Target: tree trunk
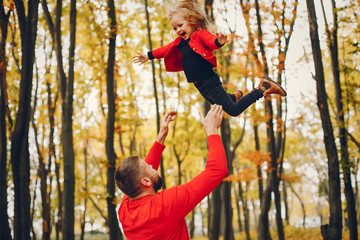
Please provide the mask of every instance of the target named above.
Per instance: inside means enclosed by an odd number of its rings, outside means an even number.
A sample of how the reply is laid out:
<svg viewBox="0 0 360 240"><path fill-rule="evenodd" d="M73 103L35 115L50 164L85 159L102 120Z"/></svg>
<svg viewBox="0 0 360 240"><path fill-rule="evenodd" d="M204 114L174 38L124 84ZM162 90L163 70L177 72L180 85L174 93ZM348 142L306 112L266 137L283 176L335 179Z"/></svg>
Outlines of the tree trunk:
<svg viewBox="0 0 360 240"><path fill-rule="evenodd" d="M52 97L51 91L51 87L49 82L47 82L48 103L48 107L49 121L50 127L49 132L50 130L49 137L49 144L48 161L48 165L47 172L51 171L52 164L54 159L54 161L56 165L55 146L54 141L55 121L55 113L57 102L58 96L58 92L56 92L54 100L54 104L51 95ZM50 212L50 207L51 191L52 181L53 177L51 175L49 185L50 185L50 189L47 197L48 197L49 210ZM48 220L50 224L51 222L51 213L49 213L49 218ZM52 228L50 227L49 231L51 235Z"/></svg>
<svg viewBox="0 0 360 240"><path fill-rule="evenodd" d="M264 192L263 193L263 197L261 201L261 205L260 209L261 209L259 217L258 229L258 240L268 240L272 239L270 233L268 215L271 205L271 196L272 188L273 184L272 183L273 179L270 177L267 183L267 187L266 187Z"/></svg>
<svg viewBox="0 0 360 240"><path fill-rule="evenodd" d="M274 193L274 199L276 210L276 221L277 225L278 237L279 240L283 240L285 239L284 230L282 219L281 202L281 195L279 189L280 179L277 175L278 174L277 171L273 174L276 174L276 179L273 175L274 179L275 178L273 191Z"/></svg>
<svg viewBox="0 0 360 240"><path fill-rule="evenodd" d="M88 139L85 140L84 155L84 185L83 189L85 192L87 196L88 193L88 157L87 153L88 143ZM84 209L82 212L82 214L80 220L80 225L81 231L80 240L84 240L85 230L86 221L87 203L88 198L89 197L85 196L84 203Z"/></svg>
<svg viewBox="0 0 360 240"><path fill-rule="evenodd" d="M26 9L22 0L16 0L15 4L18 16L21 37L22 51L21 76L19 98L19 105L16 117L14 130L11 135L11 161L13 172L13 177L15 197L14 202L14 239L25 240L30 239L30 194L29 190L30 178L29 146L28 137L31 107L30 108L32 84L33 67L35 52L35 45L38 14L38 0L29 0ZM27 8L27 14L25 12Z"/></svg>
<svg viewBox="0 0 360 240"><path fill-rule="evenodd" d="M222 183L212 192L208 202L209 206L208 211L208 234L209 240L218 240L220 235L220 228L221 206L221 201L220 192ZM213 4L213 0L205 0L204 6L206 14L209 17L210 21L214 21L213 13L212 8ZM208 112L210 108L210 104L206 101L204 101L204 115Z"/></svg>
<svg viewBox="0 0 360 240"><path fill-rule="evenodd" d="M342 233L342 221L341 198L340 200L341 193L340 189L339 164L333 131L332 123L331 123L325 88L324 73L318 32L318 28L314 2L313 0L306 0L308 13L311 44L315 68L315 76L317 92L317 104L319 109L322 125L324 136L324 141L326 152L328 158L329 190L330 212L330 218L329 225L321 227L324 239L341 239Z"/></svg>
<svg viewBox="0 0 360 240"><path fill-rule="evenodd" d="M224 215L225 217L223 233L224 235L224 240L233 240L234 238L233 228L232 223L232 216L231 193L231 181L226 181L222 183L222 187L223 186L222 190L224 209ZM225 118L224 118L221 124L221 132L222 140L226 154L227 159L228 173L229 175L233 173L232 160L232 158L230 158L230 138L231 140L230 131L230 126L229 119Z"/></svg>
<svg viewBox="0 0 360 240"><path fill-rule="evenodd" d="M161 93L163 100L163 108L165 113L167 111L166 104L167 101L165 89L165 85L163 77L163 73L161 61L163 60L159 59L158 58L159 66L159 78L161 85ZM164 27L161 31L161 33L160 46L164 46L164 38L165 30L166 28Z"/></svg>
<svg viewBox="0 0 360 240"><path fill-rule="evenodd" d="M301 199L299 194L295 191L290 183L289 182L289 186L291 190L295 196L299 201L301 205L303 216L303 225L304 229L306 226L305 223L306 223L305 219L306 221L306 211L305 206L302 200Z"/></svg>
<svg viewBox="0 0 360 240"><path fill-rule="evenodd" d="M31 219L30 226L30 230L32 235L32 239L34 240L38 239L36 237L36 233L34 227L34 221L35 205L37 195L36 192L38 180L37 178L35 181L33 193L33 197L31 201L30 217Z"/></svg>
<svg viewBox="0 0 360 240"><path fill-rule="evenodd" d="M55 225L56 234L55 235L55 239L58 240L60 239L60 232L62 228L62 214L63 198L63 192L61 188L62 183L60 181L61 176L60 175L60 163L59 161L55 161L55 166L56 184L58 196L58 208L57 221Z"/></svg>
<svg viewBox="0 0 360 240"><path fill-rule="evenodd" d="M0 26L1 30L0 55L0 107L0 239L9 240L11 239L11 234L8 219L9 218L7 208L8 210L7 193L7 168L8 164L7 155L7 139L6 120L7 98L4 96L7 96L6 79L6 70L7 62L5 61L6 57L6 42L7 36L8 22L11 11L5 13L4 9L3 0L0 0Z"/></svg>
<svg viewBox="0 0 360 240"><path fill-rule="evenodd" d="M254 226L258 226L258 222L256 221L260 218L258 218L256 209L258 208L255 203L254 199L251 199L251 204L253 209L252 213L253 211L254 219L253 217L254 221ZM257 230L257 227L256 228Z"/></svg>
<svg viewBox="0 0 360 240"><path fill-rule="evenodd" d="M181 177L182 179L181 166L182 160L180 158L179 154L177 153L175 143L173 146L173 151L177 162L178 170L178 185L181 185ZM176 123L175 122L173 126L174 126L173 130L174 128L173 134L175 131L175 127Z"/></svg>
<svg viewBox="0 0 360 240"><path fill-rule="evenodd" d="M122 235L119 226L117 218L116 207L114 203L115 197L115 182L114 177L116 160L117 156L114 150L114 133L115 115L116 111L115 106L114 79L114 75L115 53L117 24L115 14L115 8L113 0L108 0L108 16L110 20L110 32L108 57L107 74L107 90L108 110L108 114L106 128L106 152L108 160L107 177L107 202L108 218L107 224L109 228L109 240L115 240L122 239Z"/></svg>
<svg viewBox="0 0 360 240"><path fill-rule="evenodd" d="M248 16L250 16L249 11L248 3L244 4L243 0L240 0L240 4L245 20L246 26L248 30L248 39L249 37L248 44L248 48L252 50L250 52L252 57L257 58L257 54L255 50L253 33L252 35L249 21ZM263 190L264 192L263 185L263 178L262 174L261 165L257 165L257 169L258 189L260 202L260 206L263 198ZM260 144L258 127L258 123L254 122L253 128L254 132L254 136L255 146L256 151L260 151ZM256 111L255 107L253 107L253 111ZM253 83L253 88L255 87L254 84L254 80ZM252 71L254 71L254 69L252 66ZM247 57L249 58L249 54ZM247 61L248 63L248 58Z"/></svg>
<svg viewBox="0 0 360 240"><path fill-rule="evenodd" d="M268 183L261 201L261 211L259 220L258 233L258 240L271 239L269 227L268 213L262 211L269 211L271 203L271 191L277 191L276 187L277 181L277 169L275 141L274 133L273 128L273 113L271 101L266 100L265 104L266 116L268 116L267 125L267 136L269 140L268 143L267 148L271 155L271 165L270 167L271 171L268 176L269 178ZM259 5L258 0L255 0L256 15L258 28L258 35L259 45L262 57L263 65L263 70L267 75L268 73L267 61L263 42L262 37L262 27L261 22ZM283 239L283 234L281 233L282 225L278 226L278 235L279 239Z"/></svg>
<svg viewBox="0 0 360 240"><path fill-rule="evenodd" d="M191 239L195 238L194 237L195 227L195 207L191 212L190 228L189 232L190 238Z"/></svg>
<svg viewBox="0 0 360 240"><path fill-rule="evenodd" d="M62 0L57 1L56 15L55 24L54 24L47 6L46 0L41 0L41 3L43 10L51 35L56 55L57 65L57 73L58 89L55 100L56 102L58 95L59 91L61 95L62 102L64 102L64 96L63 87L62 87L65 83L65 74L63 69L62 58L62 51L60 31L60 27L62 11ZM63 192L61 188L62 183L60 183L60 162L55 161L55 168L56 182L58 197L58 210L57 221L55 224L55 228L56 232L55 236L56 240L60 240L60 232L62 228L63 210ZM49 158L51 153L55 159L55 146L53 141L54 115L56 103L53 107L50 103L49 106L49 117L51 129L50 136L50 151ZM50 91L50 83L47 83L48 95L51 96Z"/></svg>
<svg viewBox="0 0 360 240"><path fill-rule="evenodd" d="M267 117L267 135L269 140L268 145L268 150L271 154L271 173L268 177L272 178L270 182L274 185L271 187L273 192L274 192L276 212L276 219L278 238L281 240L285 239L283 223L282 220L281 195L279 191L279 187L282 171L283 154L285 145L285 126L282 114L283 111L282 106L282 100L277 101L277 112L276 116L277 122L276 136L275 136L273 123L274 117L272 103L266 99L265 105ZM282 74L285 67L285 59L291 35L292 35L294 25L296 17L297 7L297 1L294 2L292 11L292 19L286 23L285 10L284 8L281 15L281 25L278 32L279 36L278 52L279 56L278 58L279 62L277 68L278 69L277 76L277 82L281 85ZM262 26L261 22L259 5L258 0L255 0L256 15L258 27L258 39L262 60L262 65L260 71L268 75L268 69L265 48L263 42ZM266 199L271 202L271 198L265 197L261 199ZM288 31L286 27L285 24L289 25ZM277 164L278 160L280 160L280 164ZM267 205L270 203L261 203ZM266 236L267 232L262 234ZM268 208L260 208L264 210ZM263 223L259 222L259 226ZM270 185L266 186L270 187Z"/></svg>
<svg viewBox="0 0 360 240"><path fill-rule="evenodd" d="M69 58L69 75L67 79L64 70L62 57L61 30L62 0L57 0L55 12L56 17L54 24L47 6L46 0L41 0L42 6L45 16L52 38L56 55L57 67L57 79L62 102L62 126L61 135L63 158L64 174L63 191L61 190L60 179L60 167L58 163L55 163L55 171L57 178L57 188L59 196L59 206L58 221L56 225L56 239L59 239L59 231L62 230L62 239L74 239L74 203L75 181L75 176L74 169L75 161L73 145L72 126L73 102L74 67L75 34L76 30L76 0L71 0L70 5L70 35Z"/></svg>
<svg viewBox="0 0 360 240"><path fill-rule="evenodd" d="M223 182L222 194L223 196L224 212L223 216L225 217L223 233L224 235L224 240L233 240L234 238L232 215L233 215L231 200L231 185L232 185L231 181ZM221 131L222 141L225 149L227 160L228 171L228 175L233 174L233 164L232 166L233 158L233 153L230 149L231 145L231 134L230 123L228 118L224 118L221 125ZM229 69L230 65L231 55L225 54L225 57L219 58L219 62L221 60L224 62L220 65L223 65L225 70L223 73L223 84L226 85L229 83L230 73L227 69ZM227 46L226 52L233 52L234 43L230 42ZM223 54L224 49L220 48L220 54ZM229 29L232 34L235 32L231 32L231 29Z"/></svg>
<svg viewBox="0 0 360 240"><path fill-rule="evenodd" d="M218 185L212 193L210 198L209 205L209 226L208 228L209 240L218 240L220 235L220 229L221 209L221 196L220 198L221 189L223 182L222 183Z"/></svg>
<svg viewBox="0 0 360 240"><path fill-rule="evenodd" d="M243 230L243 228L241 218L240 201L241 197L240 194L242 194L241 192L237 193L235 186L233 189L234 191L235 198L236 204L235 202L237 213L237 218L238 226L239 230L237 231L242 232ZM240 185L240 182L238 184ZM242 186L240 186L238 186L240 187Z"/></svg>
<svg viewBox="0 0 360 240"><path fill-rule="evenodd" d="M335 0L331 0L332 8L333 20L334 26L332 31L330 31L326 23L327 40L329 49L330 50L335 92L336 96L337 116L339 131L340 149L341 163L343 175L345 190L344 190L346 201L346 210L348 218L348 227L350 231L350 240L358 240L357 218L354 193L352 185L351 174L352 169L351 168L352 164L349 158L347 138L343 104L342 91L341 89L338 50L338 40L337 36L338 22L336 5Z"/></svg>
<svg viewBox="0 0 360 240"><path fill-rule="evenodd" d="M34 106L31 115L31 121L34 132L35 145L36 145L39 161L38 175L40 179L41 204L42 208L42 221L43 219L42 230L43 230L42 237L43 240L49 240L51 232L51 223L50 218L51 220L50 204L51 202L50 193L48 190L48 180L49 170L46 166L46 162L44 157L42 153L43 152L38 139L38 129L35 123L34 118L34 112L35 114L37 104L38 88L39 81L38 74L36 74L36 84L34 98ZM51 95L47 96L50 97Z"/></svg>
<svg viewBox="0 0 360 240"><path fill-rule="evenodd" d="M288 201L287 186L286 181L282 181L282 187L283 195L283 199L282 199L284 204L285 216L285 220L287 225L291 224L289 222L289 214Z"/></svg>
<svg viewBox="0 0 360 240"><path fill-rule="evenodd" d="M243 208L244 220L245 230L246 236L246 240L250 240L251 238L250 234L250 230L249 223L250 223L249 218L249 212L247 199L244 196L243 192L244 192L242 188L242 184L243 183L239 182L239 194L242 204ZM248 185L247 182L246 185ZM246 188L247 190L247 187Z"/></svg>
<svg viewBox="0 0 360 240"><path fill-rule="evenodd" d="M263 180L262 166L261 165L257 165L257 173L258 187L259 195L260 205L262 204L263 196L264 193ZM258 126L256 125L253 126L254 133L255 149L256 151L260 151L260 143L258 131Z"/></svg>
<svg viewBox="0 0 360 240"><path fill-rule="evenodd" d="M154 61L151 61L152 67L153 86L154 90L154 95L156 107L156 118L157 128L157 132L159 132L160 128L160 122L159 103L157 90L156 81L155 68ZM145 5L146 21L147 30L148 36L149 50L152 51L152 47L151 34L150 22L148 8L148 1L146 0L144 0ZM163 157L161 157L160 168L160 172L161 176L163 179L163 189L166 189L165 178L165 173L163 163Z"/></svg>
<svg viewBox="0 0 360 240"><path fill-rule="evenodd" d="M75 51L76 21L76 0L70 0L70 35L69 58L69 74L68 78L62 78L63 82L61 91L62 93L62 135L64 172L64 194L63 192L64 202L63 220L62 229L62 236L64 240L70 240L74 239L74 210L75 174L74 169L75 165L75 161L73 143L73 134L72 121L73 109L74 73ZM56 35L60 37L60 29L57 28L58 34Z"/></svg>

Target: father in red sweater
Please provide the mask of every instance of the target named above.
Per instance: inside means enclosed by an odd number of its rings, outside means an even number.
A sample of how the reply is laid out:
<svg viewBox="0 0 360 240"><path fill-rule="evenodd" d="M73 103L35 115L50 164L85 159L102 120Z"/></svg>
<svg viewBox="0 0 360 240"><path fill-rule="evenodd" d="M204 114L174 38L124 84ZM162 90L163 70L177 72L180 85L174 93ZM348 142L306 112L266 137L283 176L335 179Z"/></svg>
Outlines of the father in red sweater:
<svg viewBox="0 0 360 240"><path fill-rule="evenodd" d="M205 169L198 175L188 183L157 192L162 187L162 180L157 172L160 162L162 153L165 148L164 143L166 137L168 133L168 126L176 114L175 111L167 112L162 119L160 125L160 131L155 141L144 161L137 156L130 157L124 160L116 170L115 175L115 180L119 189L126 194L123 198L118 211L119 219L122 225L125 235L128 240L141 240L152 239L165 240L169 239L180 240L190 239L185 221L185 217L188 213L220 184L223 179L228 173L226 157L223 145L218 132L223 116L223 111L221 106L217 105L213 105L205 118L200 112L200 120L205 129L207 136L209 149L207 163Z"/></svg>

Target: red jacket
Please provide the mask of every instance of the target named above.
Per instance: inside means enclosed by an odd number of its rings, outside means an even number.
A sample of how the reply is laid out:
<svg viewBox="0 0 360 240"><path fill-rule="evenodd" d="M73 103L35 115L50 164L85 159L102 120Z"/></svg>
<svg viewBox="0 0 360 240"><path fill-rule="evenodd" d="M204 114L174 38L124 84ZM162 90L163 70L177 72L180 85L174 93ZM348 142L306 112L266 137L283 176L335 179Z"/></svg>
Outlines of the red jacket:
<svg viewBox="0 0 360 240"><path fill-rule="evenodd" d="M193 33L190 37L189 45L194 51L202 56L215 67L217 66L217 62L216 58L213 53L214 49L218 49L222 46L216 44L217 36L213 34L206 30L198 30ZM181 71L183 70L182 63L182 58L180 50L177 46L181 42L182 38L178 36L174 41L166 45L152 51L153 57L157 59L164 58L165 66L167 71L172 72Z"/></svg>
<svg viewBox="0 0 360 240"><path fill-rule="evenodd" d="M207 163L204 171L203 171L189 182L185 184L173 187L159 192L155 196L149 195L137 200L132 201L125 195L118 210L118 215L125 235L128 240L190 240L185 220L185 216L212 191L214 190L227 174L227 164L226 157L222 142L219 135L209 135L208 140L209 150ZM156 141L145 159L146 162L153 166L154 169L158 169L162 153L165 147Z"/></svg>

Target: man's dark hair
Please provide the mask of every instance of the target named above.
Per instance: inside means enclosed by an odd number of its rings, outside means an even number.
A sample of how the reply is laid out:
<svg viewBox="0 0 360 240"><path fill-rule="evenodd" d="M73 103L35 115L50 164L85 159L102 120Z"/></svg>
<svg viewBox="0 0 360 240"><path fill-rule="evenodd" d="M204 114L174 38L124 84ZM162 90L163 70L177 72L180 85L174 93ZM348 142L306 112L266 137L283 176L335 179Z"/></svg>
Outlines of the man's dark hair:
<svg viewBox="0 0 360 240"><path fill-rule="evenodd" d="M140 157L138 156L132 156L122 161L118 168L116 169L115 174L115 181L118 188L130 198L135 197L141 193L141 182L140 184L141 175L142 171L139 165Z"/></svg>

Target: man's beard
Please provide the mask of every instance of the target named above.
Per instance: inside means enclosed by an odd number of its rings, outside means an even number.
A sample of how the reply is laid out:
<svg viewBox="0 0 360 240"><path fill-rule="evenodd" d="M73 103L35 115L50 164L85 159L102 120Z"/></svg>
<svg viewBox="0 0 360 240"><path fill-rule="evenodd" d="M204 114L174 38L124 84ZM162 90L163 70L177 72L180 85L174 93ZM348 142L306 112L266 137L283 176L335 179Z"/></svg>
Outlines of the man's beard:
<svg viewBox="0 0 360 240"><path fill-rule="evenodd" d="M161 189L162 188L163 180L159 175L156 182L155 180L154 183L154 189L157 194L157 191Z"/></svg>

